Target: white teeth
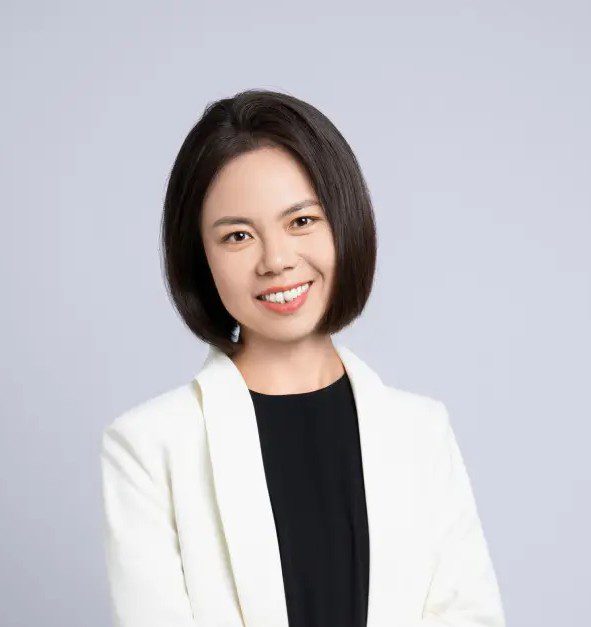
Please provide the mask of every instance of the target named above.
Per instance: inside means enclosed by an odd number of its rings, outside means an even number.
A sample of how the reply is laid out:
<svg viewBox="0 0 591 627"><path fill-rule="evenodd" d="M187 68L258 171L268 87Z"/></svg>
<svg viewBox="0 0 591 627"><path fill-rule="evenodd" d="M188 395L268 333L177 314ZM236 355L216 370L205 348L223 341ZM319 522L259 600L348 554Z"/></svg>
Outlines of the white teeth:
<svg viewBox="0 0 591 627"><path fill-rule="evenodd" d="M289 302L297 297L302 293L308 291L310 283L308 283L291 290L284 292L279 292L265 295L260 298L267 301L282 303Z"/></svg>

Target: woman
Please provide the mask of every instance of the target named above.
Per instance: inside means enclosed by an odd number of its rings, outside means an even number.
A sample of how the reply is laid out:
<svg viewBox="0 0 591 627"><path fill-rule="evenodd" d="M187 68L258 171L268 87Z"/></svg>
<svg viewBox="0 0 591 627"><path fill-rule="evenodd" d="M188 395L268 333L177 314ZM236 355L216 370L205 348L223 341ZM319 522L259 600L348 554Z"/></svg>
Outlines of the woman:
<svg viewBox="0 0 591 627"><path fill-rule="evenodd" d="M500 594L470 484L445 405L441 401L385 385L376 372L346 346L333 344L331 336L360 315L371 292L376 256L376 235L370 197L354 153L333 124L314 107L284 93L250 90L211 104L186 138L174 163L166 193L162 233L167 284L174 304L190 330L209 345L209 353L194 379L122 413L103 433L102 460L107 565L116 622L123 627L362 627L504 627Z"/></svg>

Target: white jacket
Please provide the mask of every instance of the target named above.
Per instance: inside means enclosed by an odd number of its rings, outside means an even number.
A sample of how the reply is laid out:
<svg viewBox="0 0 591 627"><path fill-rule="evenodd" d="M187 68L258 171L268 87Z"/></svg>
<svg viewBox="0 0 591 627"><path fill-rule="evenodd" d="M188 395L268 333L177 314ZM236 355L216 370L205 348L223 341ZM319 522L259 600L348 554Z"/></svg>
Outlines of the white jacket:
<svg viewBox="0 0 591 627"><path fill-rule="evenodd" d="M288 622L279 548L265 475L254 408L245 381L230 357L212 346L195 379L125 411L104 429L101 455L105 525L106 560L115 622L120 627L288 627ZM500 594L469 478L443 402L384 384L376 372L344 345L335 346L350 379L358 414L370 542L368 627L505 627L505 619Z"/></svg>

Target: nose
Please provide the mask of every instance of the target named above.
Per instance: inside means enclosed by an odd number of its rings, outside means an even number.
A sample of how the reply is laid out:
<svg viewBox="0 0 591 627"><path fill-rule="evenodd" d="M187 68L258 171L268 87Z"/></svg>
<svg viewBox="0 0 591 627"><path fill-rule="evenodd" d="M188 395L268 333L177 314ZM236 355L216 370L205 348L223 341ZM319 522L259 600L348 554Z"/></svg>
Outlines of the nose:
<svg viewBox="0 0 591 627"><path fill-rule="evenodd" d="M258 265L258 270L260 274L265 274L269 273L276 274L280 274L286 269L295 267L296 263L296 254L293 243L286 237L277 236L269 238L263 242L261 250L261 256Z"/></svg>

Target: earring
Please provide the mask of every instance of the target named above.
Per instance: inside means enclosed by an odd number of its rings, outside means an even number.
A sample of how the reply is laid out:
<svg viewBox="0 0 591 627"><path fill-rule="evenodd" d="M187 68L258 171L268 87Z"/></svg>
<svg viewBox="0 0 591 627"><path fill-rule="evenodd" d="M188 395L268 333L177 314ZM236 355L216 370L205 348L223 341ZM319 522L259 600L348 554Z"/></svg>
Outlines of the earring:
<svg viewBox="0 0 591 627"><path fill-rule="evenodd" d="M234 343L238 342L238 340L240 332L240 324L237 324L233 330L232 333L231 339Z"/></svg>

